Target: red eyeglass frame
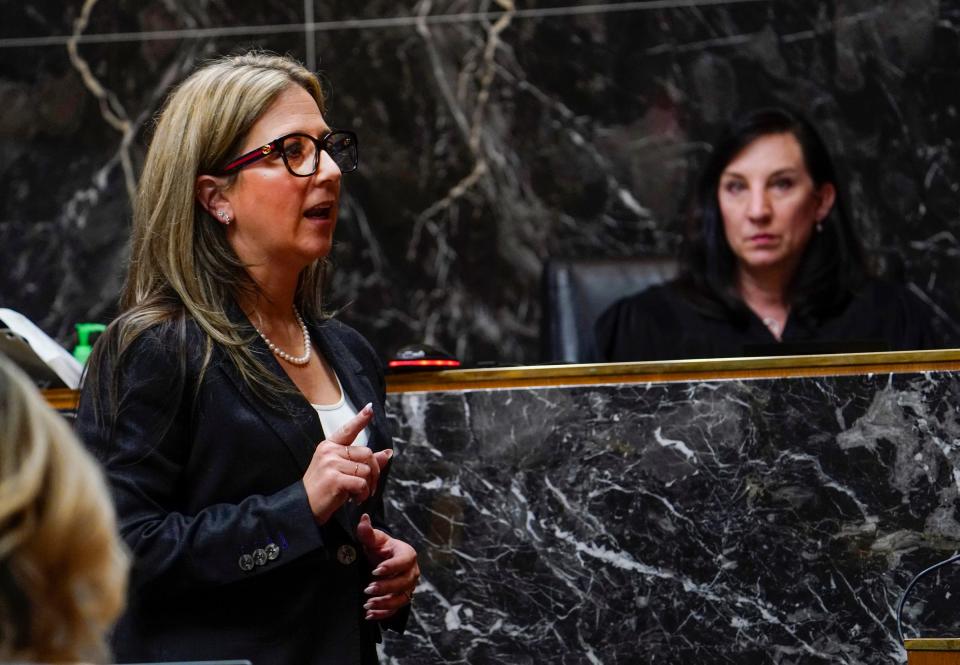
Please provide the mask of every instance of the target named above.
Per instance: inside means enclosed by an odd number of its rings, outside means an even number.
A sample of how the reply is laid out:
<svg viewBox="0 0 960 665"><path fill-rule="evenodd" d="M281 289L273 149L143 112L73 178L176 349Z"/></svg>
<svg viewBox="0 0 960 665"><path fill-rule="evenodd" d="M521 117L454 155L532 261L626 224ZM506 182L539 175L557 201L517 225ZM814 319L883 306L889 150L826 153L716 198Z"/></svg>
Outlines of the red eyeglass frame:
<svg viewBox="0 0 960 665"><path fill-rule="evenodd" d="M332 129L319 139L302 132L293 132L277 138L236 158L219 171L217 175L228 175L271 155L276 151L280 153L288 172L297 177L309 177L315 174L319 167L320 155L321 151L328 153L343 173L348 173L357 169L359 160L357 135L352 131L341 129ZM317 150L314 167L311 173L305 174L296 173L290 166L282 146L285 140L295 136L304 137L313 141ZM341 150L336 153L331 152L328 148L332 144L329 139L335 135L346 135L345 141L356 157L353 161L352 166L345 168L336 157L347 150Z"/></svg>

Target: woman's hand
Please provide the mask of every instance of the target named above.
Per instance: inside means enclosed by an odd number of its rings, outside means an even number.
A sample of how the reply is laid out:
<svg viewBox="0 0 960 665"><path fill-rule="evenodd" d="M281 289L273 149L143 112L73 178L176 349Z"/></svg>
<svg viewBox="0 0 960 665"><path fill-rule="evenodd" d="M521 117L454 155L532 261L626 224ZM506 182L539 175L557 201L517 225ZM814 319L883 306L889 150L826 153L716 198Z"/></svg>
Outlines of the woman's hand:
<svg viewBox="0 0 960 665"><path fill-rule="evenodd" d="M365 446L351 446L356 437L369 423L373 416L372 406L368 404L353 418L345 423L326 439L318 444L308 467L303 477L303 481L311 510L318 523L324 524L350 497L361 503L376 492L381 468L393 453L389 448L375 453Z"/></svg>
<svg viewBox="0 0 960 665"><path fill-rule="evenodd" d="M377 567L372 571L375 579L365 590L366 594L372 597L363 605L367 612L365 616L366 620L382 620L391 617L402 607L410 602L420 576L420 571L417 561L417 553L409 544L391 537L382 531L374 528L368 515L364 513L357 528L357 537L363 547L369 561Z"/></svg>

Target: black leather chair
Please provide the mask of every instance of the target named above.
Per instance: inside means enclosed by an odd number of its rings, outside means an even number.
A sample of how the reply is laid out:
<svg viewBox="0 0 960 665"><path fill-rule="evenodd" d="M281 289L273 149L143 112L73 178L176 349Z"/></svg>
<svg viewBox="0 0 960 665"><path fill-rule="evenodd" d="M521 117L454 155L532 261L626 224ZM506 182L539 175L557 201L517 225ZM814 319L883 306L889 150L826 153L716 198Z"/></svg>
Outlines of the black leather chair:
<svg viewBox="0 0 960 665"><path fill-rule="evenodd" d="M670 280L677 275L678 265L676 258L658 257L641 257L621 259L548 259L544 266L542 285L541 355L544 362L571 363L595 362L599 360L593 329L595 321L607 307L620 298L640 291L650 286Z"/></svg>

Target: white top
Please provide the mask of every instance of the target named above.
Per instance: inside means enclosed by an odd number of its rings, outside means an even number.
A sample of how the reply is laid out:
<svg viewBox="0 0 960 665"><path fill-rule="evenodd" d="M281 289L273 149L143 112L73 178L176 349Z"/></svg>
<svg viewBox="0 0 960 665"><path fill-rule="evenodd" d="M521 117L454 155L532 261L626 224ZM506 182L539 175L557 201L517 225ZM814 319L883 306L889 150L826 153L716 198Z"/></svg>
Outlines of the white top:
<svg viewBox="0 0 960 665"><path fill-rule="evenodd" d="M311 404L319 416L325 435L333 432L349 420L357 415L359 411L346 394L342 387L339 378L334 371L340 395L339 401L333 404ZM365 427L356 437L352 445L359 445L366 446L368 442L368 435Z"/></svg>

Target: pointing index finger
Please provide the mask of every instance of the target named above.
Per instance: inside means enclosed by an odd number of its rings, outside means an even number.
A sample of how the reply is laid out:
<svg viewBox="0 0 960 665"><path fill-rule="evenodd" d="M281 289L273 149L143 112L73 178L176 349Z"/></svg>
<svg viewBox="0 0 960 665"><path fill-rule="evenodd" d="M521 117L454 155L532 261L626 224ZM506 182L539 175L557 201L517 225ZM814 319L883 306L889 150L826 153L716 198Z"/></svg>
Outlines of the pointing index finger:
<svg viewBox="0 0 960 665"><path fill-rule="evenodd" d="M356 437L369 423L373 415L372 403L368 403L359 413L334 431L334 432L327 437L328 441L345 446L350 446L354 441Z"/></svg>

